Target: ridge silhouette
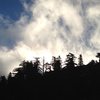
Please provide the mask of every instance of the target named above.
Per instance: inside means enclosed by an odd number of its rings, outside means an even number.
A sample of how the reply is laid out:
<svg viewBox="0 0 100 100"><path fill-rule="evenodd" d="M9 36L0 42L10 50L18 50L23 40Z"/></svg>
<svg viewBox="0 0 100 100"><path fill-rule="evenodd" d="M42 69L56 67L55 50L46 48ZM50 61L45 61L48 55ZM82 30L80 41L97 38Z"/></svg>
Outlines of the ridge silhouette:
<svg viewBox="0 0 100 100"><path fill-rule="evenodd" d="M78 60L78 64L75 63L75 59L76 59L75 55L71 53L69 53L66 57L64 64L64 67L63 67L61 58L60 56L52 58L52 62L50 63L44 63L44 58L42 67L40 67L41 64L39 58L36 58L35 61L25 61L25 60L20 63L18 68L16 68L11 72L9 73L7 79L5 76L1 76L0 79L0 100L2 97L2 100L42 100L40 99L46 100L50 99L50 100L54 99L67 100L98 100L100 99L100 53L96 53L98 54L95 56L99 58L99 61L96 61L92 60L86 65L83 64L83 59L81 53L79 56Z"/></svg>

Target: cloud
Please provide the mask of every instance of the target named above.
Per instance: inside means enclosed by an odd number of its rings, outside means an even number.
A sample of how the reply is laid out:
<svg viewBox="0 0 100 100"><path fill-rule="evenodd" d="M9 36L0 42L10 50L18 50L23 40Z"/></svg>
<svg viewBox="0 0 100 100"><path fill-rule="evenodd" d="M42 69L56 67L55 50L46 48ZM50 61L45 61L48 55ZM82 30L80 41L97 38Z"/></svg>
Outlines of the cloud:
<svg viewBox="0 0 100 100"><path fill-rule="evenodd" d="M100 6L100 5L96 6L95 6L88 9L88 13L89 17L95 19L95 18L100 16L100 10L99 12Z"/></svg>
<svg viewBox="0 0 100 100"><path fill-rule="evenodd" d="M99 36L100 28L99 22L100 20L100 12L99 14L100 2L97 0L88 0L80 1L82 0L77 0L77 2L74 2L74 0L31 0L31 3L23 0L21 2L23 5L25 9L22 13L19 20L17 21L12 21L12 20L1 15L0 16L0 49L0 55L2 55L0 58L0 67L1 71L0 73L6 73L6 74L15 67L18 66L21 61L25 59L33 59L33 56L38 56L43 57L44 55L47 59L47 61L49 61L51 56L53 55L58 56L56 55L61 55L63 58L68 52L72 52L76 54L77 57L81 52L84 56L84 62L86 63L92 59L90 58L94 58L94 55L98 52L100 43L99 40L100 34Z"/></svg>
<svg viewBox="0 0 100 100"><path fill-rule="evenodd" d="M60 41L62 41L59 44L59 48L63 48L67 50L67 47L69 50L71 46L70 45L71 43L74 47L73 39L76 39L76 41L78 40L77 37L80 37L82 33L83 29L83 22L81 16L79 15L77 10L71 5L67 4L67 2L60 0L58 0L56 3L56 0L46 0L48 1L43 0L39 0L38 3L36 3L35 7L33 6L30 8L34 18L32 22L29 23L27 27L25 33L26 31L26 37L27 38L27 34L29 38L30 37L28 41L27 42L25 38L25 40L27 44L30 45L30 43L33 43L33 47L35 42L35 46L36 48L36 43L38 43L38 47L45 47L49 49L50 49L48 44L54 44L52 47L56 52L56 48L53 47L55 46L56 47L57 42ZM62 23L64 25L59 25ZM52 50L51 51L52 53Z"/></svg>
<svg viewBox="0 0 100 100"><path fill-rule="evenodd" d="M1 54L0 59L0 75L5 75L3 74L7 75L11 70L12 72L13 68L18 66L20 61L22 60L18 54L16 50L9 50L5 47L0 47L0 56Z"/></svg>
<svg viewBox="0 0 100 100"><path fill-rule="evenodd" d="M92 36L91 41L92 43L96 48L97 49L99 50L100 48L99 44L100 46L100 40L99 42L100 36L100 6L95 6L88 9L88 16L92 22L93 23L95 23L97 27L96 28L95 32L93 33L96 33Z"/></svg>

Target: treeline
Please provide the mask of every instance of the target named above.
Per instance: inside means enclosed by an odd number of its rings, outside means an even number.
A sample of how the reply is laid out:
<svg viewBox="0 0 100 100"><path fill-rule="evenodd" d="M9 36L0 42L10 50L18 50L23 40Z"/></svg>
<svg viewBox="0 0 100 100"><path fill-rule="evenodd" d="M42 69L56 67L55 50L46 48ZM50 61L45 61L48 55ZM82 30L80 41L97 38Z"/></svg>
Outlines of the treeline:
<svg viewBox="0 0 100 100"><path fill-rule="evenodd" d="M76 65L75 60L76 59L75 55L71 53L69 53L66 57L65 61L62 65L62 61L60 56L52 58L52 62L50 63L45 63L44 58L43 60L43 64L41 64L39 58L36 58L35 61L23 61L19 66L19 67L14 69L12 73L11 71L6 79L5 76L1 76L0 81L0 97L4 99L1 100L21 100L19 99L26 100L33 100L46 99L44 100L51 99L62 99L74 100L72 99L79 100L97 100L98 97L100 100L100 94L99 96L100 90L100 53L96 53L98 54L95 56L99 58L99 61L96 61L92 60L86 65L84 65L82 55L79 55L78 62Z"/></svg>

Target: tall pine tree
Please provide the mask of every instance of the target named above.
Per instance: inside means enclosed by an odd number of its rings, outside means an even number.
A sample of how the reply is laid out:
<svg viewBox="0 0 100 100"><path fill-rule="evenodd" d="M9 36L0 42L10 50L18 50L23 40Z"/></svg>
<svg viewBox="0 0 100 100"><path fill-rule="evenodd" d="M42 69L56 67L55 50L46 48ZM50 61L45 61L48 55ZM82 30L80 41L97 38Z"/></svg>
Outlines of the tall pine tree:
<svg viewBox="0 0 100 100"><path fill-rule="evenodd" d="M83 59L81 54L80 53L78 60L78 66L83 66Z"/></svg>

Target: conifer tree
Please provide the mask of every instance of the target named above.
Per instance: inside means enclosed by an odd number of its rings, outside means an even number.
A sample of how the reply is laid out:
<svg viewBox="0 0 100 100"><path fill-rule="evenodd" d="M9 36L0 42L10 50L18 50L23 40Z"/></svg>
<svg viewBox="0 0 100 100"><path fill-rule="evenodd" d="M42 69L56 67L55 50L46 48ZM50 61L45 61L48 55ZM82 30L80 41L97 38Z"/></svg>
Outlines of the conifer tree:
<svg viewBox="0 0 100 100"><path fill-rule="evenodd" d="M82 66L83 64L83 59L81 54L80 53L78 60L78 66Z"/></svg>
<svg viewBox="0 0 100 100"><path fill-rule="evenodd" d="M65 64L68 69L71 69L75 67L76 64L75 61L76 56L75 58L74 54L70 53L66 56L66 59Z"/></svg>

